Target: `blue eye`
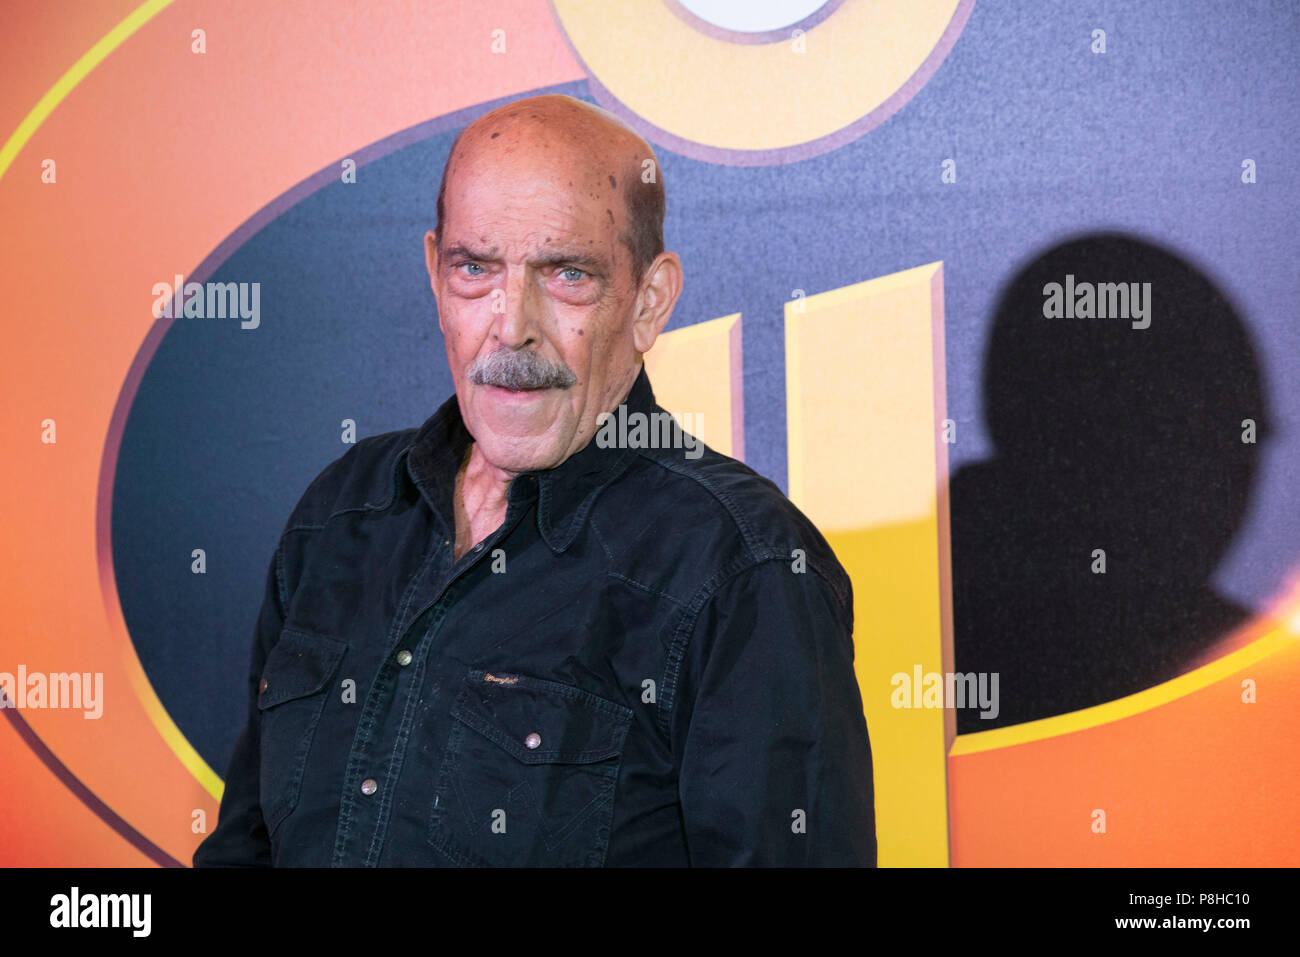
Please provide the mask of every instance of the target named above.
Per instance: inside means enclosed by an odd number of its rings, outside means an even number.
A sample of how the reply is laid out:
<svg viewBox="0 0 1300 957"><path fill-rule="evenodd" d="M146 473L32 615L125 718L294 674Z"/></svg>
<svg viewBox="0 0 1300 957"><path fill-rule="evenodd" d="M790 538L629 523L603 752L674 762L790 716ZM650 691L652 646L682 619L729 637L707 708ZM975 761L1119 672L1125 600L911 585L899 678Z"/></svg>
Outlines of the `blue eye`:
<svg viewBox="0 0 1300 957"><path fill-rule="evenodd" d="M482 270L482 267L476 263L471 262L467 263L462 263L457 265L456 269L461 269L467 267L475 269ZM482 272L480 272L467 274L474 276L482 275Z"/></svg>
<svg viewBox="0 0 1300 957"><path fill-rule="evenodd" d="M575 267L565 267L561 272L562 276L567 273L576 273L579 275L566 281L577 282L581 277L586 275L585 272Z"/></svg>

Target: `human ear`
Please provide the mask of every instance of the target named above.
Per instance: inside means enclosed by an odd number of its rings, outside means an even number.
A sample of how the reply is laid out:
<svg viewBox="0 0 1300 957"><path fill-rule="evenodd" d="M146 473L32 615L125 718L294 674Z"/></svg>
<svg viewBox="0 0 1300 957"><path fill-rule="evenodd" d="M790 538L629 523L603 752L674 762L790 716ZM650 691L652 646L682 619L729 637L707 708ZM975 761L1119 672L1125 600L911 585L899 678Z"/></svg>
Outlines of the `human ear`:
<svg viewBox="0 0 1300 957"><path fill-rule="evenodd" d="M662 252L652 263L647 271L638 296L638 306L632 329L634 345L637 352L643 354L649 351L668 322L682 290L684 278L679 258L674 252Z"/></svg>

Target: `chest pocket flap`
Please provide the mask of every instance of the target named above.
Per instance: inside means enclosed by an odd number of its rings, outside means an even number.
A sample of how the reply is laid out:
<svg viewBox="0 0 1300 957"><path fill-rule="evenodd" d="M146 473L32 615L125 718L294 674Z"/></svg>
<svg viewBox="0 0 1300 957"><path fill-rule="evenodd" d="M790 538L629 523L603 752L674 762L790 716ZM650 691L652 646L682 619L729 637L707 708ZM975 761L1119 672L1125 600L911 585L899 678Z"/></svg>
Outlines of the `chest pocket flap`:
<svg viewBox="0 0 1300 957"><path fill-rule="evenodd" d="M264 710L293 699L318 693L325 685L348 646L342 641L286 628L268 656L263 671L257 700L259 709Z"/></svg>
<svg viewBox="0 0 1300 957"><path fill-rule="evenodd" d="M566 763L595 763L620 755L632 716L632 710L570 685L515 674L474 670L467 675L465 685L451 714L525 764Z"/></svg>

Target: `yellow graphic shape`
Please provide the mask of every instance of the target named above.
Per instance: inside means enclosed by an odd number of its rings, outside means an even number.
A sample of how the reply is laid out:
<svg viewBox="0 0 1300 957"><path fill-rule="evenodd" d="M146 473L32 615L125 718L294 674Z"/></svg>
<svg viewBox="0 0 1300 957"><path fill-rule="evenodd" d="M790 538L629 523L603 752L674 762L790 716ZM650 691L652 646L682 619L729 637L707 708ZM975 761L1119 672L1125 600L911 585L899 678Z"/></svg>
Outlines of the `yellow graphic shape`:
<svg viewBox="0 0 1300 957"><path fill-rule="evenodd" d="M950 47L970 11L957 0L849 0L803 35L774 43L738 44L704 34L688 25L660 0L553 0L552 6L574 50L589 74L634 114L666 132L704 146L736 150L779 149L820 139L855 123L893 97L918 74L941 42Z"/></svg>
<svg viewBox="0 0 1300 957"><path fill-rule="evenodd" d="M956 733L951 708L893 707L891 676L950 672L952 668L947 506L936 492L946 486L947 458L938 427L944 415L942 263L935 263L786 303L786 360L789 497L824 533L854 583L855 664L873 751L879 866L948 866L949 852L945 754Z"/></svg>
<svg viewBox="0 0 1300 957"><path fill-rule="evenodd" d="M1300 686L1300 634L1266 615L1249 624L1230 644L1244 638L1250 643L1180 677L1123 698L1070 714L958 737L949 761L953 865L987 867L1064 866L1111 867L1293 867L1300 863L1300 804L1293 798L1300 783L1300 714L1294 706Z"/></svg>
<svg viewBox="0 0 1300 957"><path fill-rule="evenodd" d="M744 461L744 438L741 315L737 313L662 334L644 358L647 373L659 405L676 416L685 429L716 451Z"/></svg>
<svg viewBox="0 0 1300 957"><path fill-rule="evenodd" d="M4 175L18 154L52 112L92 70L136 31L162 10L171 4L173 0L149 0L137 8L76 61L34 106L0 149L0 176Z"/></svg>

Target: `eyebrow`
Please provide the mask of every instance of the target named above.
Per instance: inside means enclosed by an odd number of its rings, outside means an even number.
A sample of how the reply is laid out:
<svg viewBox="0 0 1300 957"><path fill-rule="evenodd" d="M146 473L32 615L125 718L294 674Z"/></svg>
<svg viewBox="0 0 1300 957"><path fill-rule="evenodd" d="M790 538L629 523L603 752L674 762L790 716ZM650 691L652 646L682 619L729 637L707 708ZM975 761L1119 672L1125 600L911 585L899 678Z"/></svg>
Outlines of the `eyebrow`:
<svg viewBox="0 0 1300 957"><path fill-rule="evenodd" d="M549 251L528 260L529 264L537 266L547 266L570 265L581 267L594 272L604 270L607 265L605 258L582 251L558 249ZM455 244L445 249L443 256L449 261L460 258L484 262L498 261L496 246L486 251L473 249L463 244Z"/></svg>

